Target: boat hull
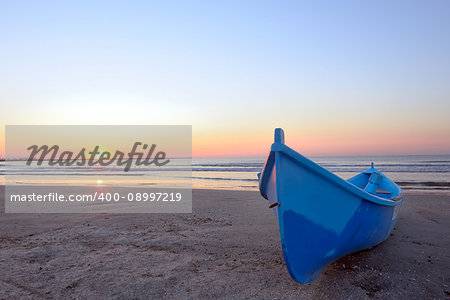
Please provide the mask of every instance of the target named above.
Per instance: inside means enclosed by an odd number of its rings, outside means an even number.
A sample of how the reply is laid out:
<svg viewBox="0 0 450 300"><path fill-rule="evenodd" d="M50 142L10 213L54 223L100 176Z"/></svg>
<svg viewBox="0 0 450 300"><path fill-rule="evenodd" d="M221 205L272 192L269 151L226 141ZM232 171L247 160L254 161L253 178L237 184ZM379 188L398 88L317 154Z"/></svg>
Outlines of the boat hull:
<svg viewBox="0 0 450 300"><path fill-rule="evenodd" d="M393 230L398 214L402 199L395 201L384 199L377 199L348 182L327 171L283 144L278 141L272 145L271 151L261 174L260 183L261 194L273 205L278 218L282 247L286 264L291 277L295 280L302 283L309 283L322 273L327 266L340 257L353 252L373 247L387 238Z"/></svg>

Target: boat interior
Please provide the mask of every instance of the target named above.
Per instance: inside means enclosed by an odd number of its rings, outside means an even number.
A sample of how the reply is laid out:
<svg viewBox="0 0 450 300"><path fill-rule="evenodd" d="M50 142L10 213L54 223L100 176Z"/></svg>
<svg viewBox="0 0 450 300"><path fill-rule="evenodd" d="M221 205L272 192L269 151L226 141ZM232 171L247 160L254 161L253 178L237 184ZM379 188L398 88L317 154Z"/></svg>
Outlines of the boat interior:
<svg viewBox="0 0 450 300"><path fill-rule="evenodd" d="M359 188L369 193L382 198L392 200L400 200L401 196L401 191L398 186L383 174L374 168L373 163L371 168L347 180Z"/></svg>

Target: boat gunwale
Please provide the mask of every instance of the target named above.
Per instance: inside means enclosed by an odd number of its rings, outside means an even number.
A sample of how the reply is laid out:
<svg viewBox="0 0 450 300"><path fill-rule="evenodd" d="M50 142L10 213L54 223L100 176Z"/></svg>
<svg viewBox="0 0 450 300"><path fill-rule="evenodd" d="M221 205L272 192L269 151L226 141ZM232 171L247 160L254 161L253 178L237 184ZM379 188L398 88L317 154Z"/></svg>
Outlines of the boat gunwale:
<svg viewBox="0 0 450 300"><path fill-rule="evenodd" d="M379 197L366 192L362 190L353 184L322 167L284 144L279 142L274 142L271 147L271 152L281 152L304 166L317 173L326 179L347 190L353 194L363 199L380 205L389 206L399 206L403 201L403 194L401 188L397 186L399 191L398 197L402 198L395 201ZM265 181L269 179L270 175L265 172L269 164L276 165L276 158L268 159L261 174L260 185L260 192L266 194L267 184ZM271 171L274 166L270 166Z"/></svg>

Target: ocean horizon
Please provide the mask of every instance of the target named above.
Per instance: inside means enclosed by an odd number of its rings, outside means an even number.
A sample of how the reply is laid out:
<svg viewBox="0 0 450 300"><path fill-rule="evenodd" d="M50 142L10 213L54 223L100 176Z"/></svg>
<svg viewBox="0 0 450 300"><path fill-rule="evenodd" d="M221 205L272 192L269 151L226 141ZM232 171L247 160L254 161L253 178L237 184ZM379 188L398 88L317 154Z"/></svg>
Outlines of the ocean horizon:
<svg viewBox="0 0 450 300"><path fill-rule="evenodd" d="M261 157L251 158L241 157L243 158L208 158L174 159L165 167L140 166L131 168L129 172L124 172L122 167L114 166L85 166L81 167L71 166L51 167L43 165L38 167L34 162L31 167L25 166L23 161L0 161L0 184L16 185L20 184L29 185L86 185L119 186L147 186L166 187L175 183L192 184L192 188L201 189L221 189L258 190L258 184L257 174L261 171L265 158ZM348 179L370 167L371 162L375 163L375 167L397 183L403 190L434 191L450 191L450 155L385 155L383 156L313 156L309 158L323 167L344 179Z"/></svg>

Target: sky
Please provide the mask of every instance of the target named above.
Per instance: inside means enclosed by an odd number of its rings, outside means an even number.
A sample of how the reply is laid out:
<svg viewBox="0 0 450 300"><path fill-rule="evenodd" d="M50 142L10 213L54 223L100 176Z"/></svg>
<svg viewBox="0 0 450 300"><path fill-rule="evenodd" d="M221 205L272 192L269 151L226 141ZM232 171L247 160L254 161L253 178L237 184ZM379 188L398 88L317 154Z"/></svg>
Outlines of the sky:
<svg viewBox="0 0 450 300"><path fill-rule="evenodd" d="M4 155L4 125L153 125L193 125L193 156L198 157L264 157L273 141L273 129L280 126L286 131L286 144L305 155L339 155L450 154L450 1L0 1L0 117L0 157Z"/></svg>

